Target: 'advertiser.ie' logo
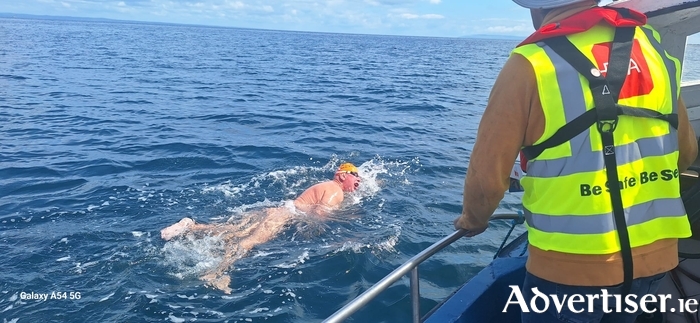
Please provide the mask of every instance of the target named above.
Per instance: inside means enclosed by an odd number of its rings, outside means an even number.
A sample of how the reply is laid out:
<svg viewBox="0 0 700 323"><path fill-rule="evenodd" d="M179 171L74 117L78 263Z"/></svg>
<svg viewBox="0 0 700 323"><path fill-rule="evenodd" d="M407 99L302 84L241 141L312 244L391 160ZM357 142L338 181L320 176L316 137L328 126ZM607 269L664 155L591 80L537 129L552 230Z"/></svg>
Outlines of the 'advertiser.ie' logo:
<svg viewBox="0 0 700 323"><path fill-rule="evenodd" d="M641 48L638 41L634 38L633 42L632 51L627 76L620 93L619 99L623 99L631 97L649 94L654 87L653 81L645 57L643 56ZM605 77L608 69L608 62L610 54L611 43L602 43L593 46L592 51L599 69Z"/></svg>

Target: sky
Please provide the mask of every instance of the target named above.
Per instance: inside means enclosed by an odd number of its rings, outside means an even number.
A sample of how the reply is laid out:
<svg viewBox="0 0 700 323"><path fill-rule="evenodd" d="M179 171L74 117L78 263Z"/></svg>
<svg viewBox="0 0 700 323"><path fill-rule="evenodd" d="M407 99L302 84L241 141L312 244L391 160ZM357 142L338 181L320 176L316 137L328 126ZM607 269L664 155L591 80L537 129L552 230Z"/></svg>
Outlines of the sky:
<svg viewBox="0 0 700 323"><path fill-rule="evenodd" d="M0 0L0 13L11 13L112 19L264 29L321 32L417 36L458 37L486 34L524 37L534 31L528 11L509 0L313 0ZM700 35L695 35L694 39L700 40ZM603 0L604 4L611 0Z"/></svg>
<svg viewBox="0 0 700 323"><path fill-rule="evenodd" d="M485 1L471 0L0 0L0 12L42 15L49 15L192 24L264 29L367 34L455 37L479 34L497 34L525 36L533 31L528 10L518 6L510 0L489 0Z"/></svg>

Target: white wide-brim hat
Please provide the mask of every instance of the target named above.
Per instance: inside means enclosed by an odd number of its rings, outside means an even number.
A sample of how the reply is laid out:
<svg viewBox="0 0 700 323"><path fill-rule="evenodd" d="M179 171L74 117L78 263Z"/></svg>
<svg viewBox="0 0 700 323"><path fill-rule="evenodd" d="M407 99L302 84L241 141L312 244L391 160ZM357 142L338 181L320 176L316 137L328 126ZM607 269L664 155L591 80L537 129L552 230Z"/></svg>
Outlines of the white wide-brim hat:
<svg viewBox="0 0 700 323"><path fill-rule="evenodd" d="M586 0L512 0L517 4L523 7L530 9L549 9L568 5L580 2L588 1Z"/></svg>

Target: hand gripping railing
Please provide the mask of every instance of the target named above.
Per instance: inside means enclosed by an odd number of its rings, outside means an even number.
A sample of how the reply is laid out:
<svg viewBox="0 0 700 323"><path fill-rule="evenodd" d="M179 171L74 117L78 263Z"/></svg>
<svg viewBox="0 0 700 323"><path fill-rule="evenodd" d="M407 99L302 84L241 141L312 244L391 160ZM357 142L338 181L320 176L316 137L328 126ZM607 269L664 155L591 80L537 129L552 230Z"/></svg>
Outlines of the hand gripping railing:
<svg viewBox="0 0 700 323"><path fill-rule="evenodd" d="M435 243L410 259L367 290L337 311L332 315L322 322L327 323L341 322L360 309L386 289L391 286L404 275L410 271L411 272L410 281L412 312L412 323L420 323L420 312L419 303L420 297L419 284L418 265L445 247L451 244L466 234L466 230L460 229ZM510 219L515 220L522 218L522 214L495 214L491 216L490 221L497 220L506 220Z"/></svg>

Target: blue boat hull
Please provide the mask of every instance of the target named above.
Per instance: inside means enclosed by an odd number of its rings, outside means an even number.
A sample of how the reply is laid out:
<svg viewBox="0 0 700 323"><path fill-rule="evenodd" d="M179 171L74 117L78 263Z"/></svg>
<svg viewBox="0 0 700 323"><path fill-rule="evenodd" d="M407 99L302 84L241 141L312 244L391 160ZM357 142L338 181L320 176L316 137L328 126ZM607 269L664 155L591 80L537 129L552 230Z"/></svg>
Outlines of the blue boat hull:
<svg viewBox="0 0 700 323"><path fill-rule="evenodd" d="M509 306L507 312L503 312L505 305L512 290L509 286L514 285L522 286L525 275L525 265L527 258L527 233L524 233L507 245L500 253L497 258L442 303L426 315L424 323L449 323L453 322L468 323L483 323L492 322L497 323L520 322L520 308L516 306Z"/></svg>

